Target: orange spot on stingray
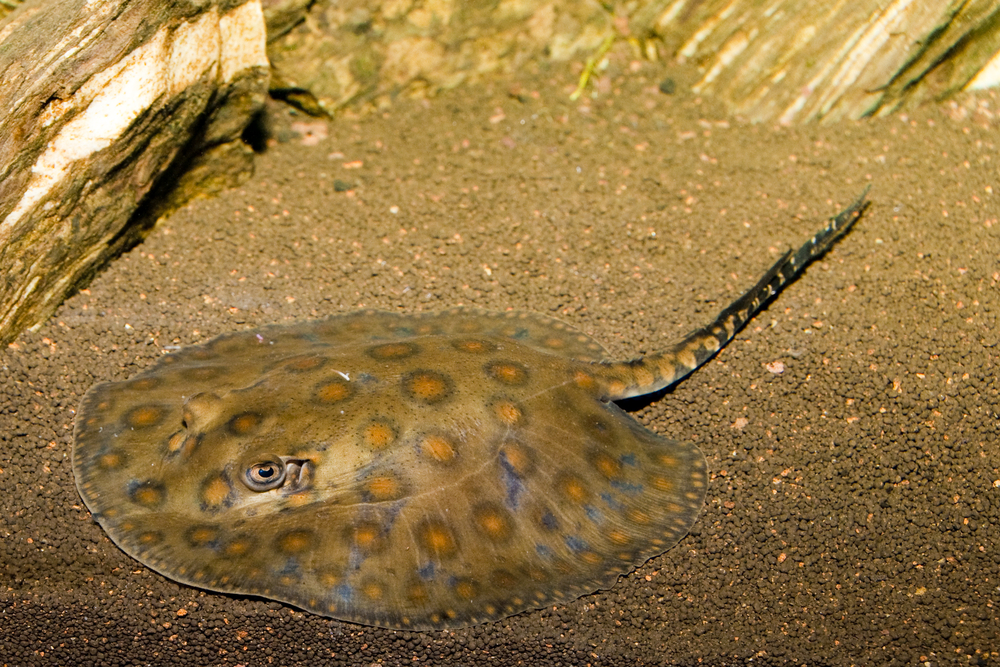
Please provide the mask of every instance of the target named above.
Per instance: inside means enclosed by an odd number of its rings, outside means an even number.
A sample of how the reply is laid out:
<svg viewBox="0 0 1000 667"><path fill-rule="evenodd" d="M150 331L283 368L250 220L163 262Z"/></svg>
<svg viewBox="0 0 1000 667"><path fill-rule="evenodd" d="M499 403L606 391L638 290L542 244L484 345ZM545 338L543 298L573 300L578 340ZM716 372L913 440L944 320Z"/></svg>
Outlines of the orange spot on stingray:
<svg viewBox="0 0 1000 667"><path fill-rule="evenodd" d="M448 397L451 392L451 382L447 377L435 371L423 370L406 375L403 380L404 392L410 397L424 403L431 404L439 403Z"/></svg>
<svg viewBox="0 0 1000 667"><path fill-rule="evenodd" d="M364 426L362 430L362 440L364 445L372 449L380 450L392 445L396 438L396 431L389 423L379 420L375 420Z"/></svg>
<svg viewBox="0 0 1000 667"><path fill-rule="evenodd" d="M455 450L451 440L442 435L436 434L428 434L422 438L420 445L420 449L423 454L441 463L448 463L455 459Z"/></svg>
<svg viewBox="0 0 1000 667"><path fill-rule="evenodd" d="M165 414L165 410L158 406L141 406L131 410L126 419L128 425L134 428L146 428L154 426L158 424Z"/></svg>
<svg viewBox="0 0 1000 667"><path fill-rule="evenodd" d="M288 554L298 554L307 550L311 547L313 539L313 535L312 531L302 530L293 530L279 537L276 543L277 548L282 552Z"/></svg>
<svg viewBox="0 0 1000 667"><path fill-rule="evenodd" d="M354 391L345 379L332 379L321 384L316 388L315 395L316 400L322 403L335 403L343 401L351 397Z"/></svg>
<svg viewBox="0 0 1000 667"><path fill-rule="evenodd" d="M420 535L421 541L424 547L432 556L439 557L446 557L454 555L457 551L457 545L451 532L443 523L431 520L424 523L420 530Z"/></svg>

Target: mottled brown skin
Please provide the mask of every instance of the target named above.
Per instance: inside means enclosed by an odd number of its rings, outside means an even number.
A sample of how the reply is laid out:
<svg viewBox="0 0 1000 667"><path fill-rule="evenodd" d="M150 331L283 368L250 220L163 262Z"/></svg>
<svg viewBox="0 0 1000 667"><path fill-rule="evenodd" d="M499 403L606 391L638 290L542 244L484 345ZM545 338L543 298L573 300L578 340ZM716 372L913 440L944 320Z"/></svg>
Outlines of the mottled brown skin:
<svg viewBox="0 0 1000 667"><path fill-rule="evenodd" d="M167 577L202 588L275 598L326 616L383 627L421 629L464 626L559 602L613 585L618 577L669 548L688 532L703 504L707 484L706 461L697 447L651 434L611 401L664 388L698 367L726 343L765 302L848 229L864 206L864 196L797 252L788 254L748 293L707 326L664 353L625 363L608 362L600 345L564 324L543 316L462 310L407 316L369 311L224 335L162 358L154 367L125 382L98 384L86 394L77 420L73 464L80 493L96 519L123 550Z"/></svg>

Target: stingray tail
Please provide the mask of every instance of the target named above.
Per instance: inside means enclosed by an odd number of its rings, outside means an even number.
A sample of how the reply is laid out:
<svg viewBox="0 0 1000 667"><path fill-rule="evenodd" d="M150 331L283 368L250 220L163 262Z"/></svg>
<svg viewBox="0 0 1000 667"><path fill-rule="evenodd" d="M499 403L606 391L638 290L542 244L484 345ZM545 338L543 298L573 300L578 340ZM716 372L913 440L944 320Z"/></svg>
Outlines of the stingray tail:
<svg viewBox="0 0 1000 667"><path fill-rule="evenodd" d="M720 313L711 324L693 332L666 351L623 362L594 362L594 366L600 369L597 373L606 388L606 400L616 400L642 395L660 390L680 380L707 362L739 332L753 316L787 285L796 279L808 264L825 253L833 244L845 235L867 207L866 197L870 188L869 184L855 202L830 220L826 226L795 251L787 251L754 286Z"/></svg>

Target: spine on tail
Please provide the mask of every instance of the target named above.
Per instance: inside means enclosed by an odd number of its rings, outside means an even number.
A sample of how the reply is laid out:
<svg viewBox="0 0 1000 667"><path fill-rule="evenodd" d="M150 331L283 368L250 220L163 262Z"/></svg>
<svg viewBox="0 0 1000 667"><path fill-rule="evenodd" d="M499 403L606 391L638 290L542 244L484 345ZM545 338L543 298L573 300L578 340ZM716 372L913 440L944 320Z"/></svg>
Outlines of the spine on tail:
<svg viewBox="0 0 1000 667"><path fill-rule="evenodd" d="M848 232L867 206L866 198L870 185L852 205L829 220L828 224L797 250L786 252L754 286L720 313L711 324L693 332L666 351L624 362L594 362L607 390L606 400L617 400L658 391L680 380L707 362L738 333L755 314L786 286L797 278L808 264L826 252L831 246Z"/></svg>

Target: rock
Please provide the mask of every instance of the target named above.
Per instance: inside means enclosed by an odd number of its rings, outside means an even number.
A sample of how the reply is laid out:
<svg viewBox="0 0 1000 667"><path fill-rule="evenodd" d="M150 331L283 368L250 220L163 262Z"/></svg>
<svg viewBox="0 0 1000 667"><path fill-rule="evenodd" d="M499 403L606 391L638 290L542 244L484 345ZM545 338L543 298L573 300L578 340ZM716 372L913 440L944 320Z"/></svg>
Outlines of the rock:
<svg viewBox="0 0 1000 667"><path fill-rule="evenodd" d="M833 4L822 2L795 3L771 12L759 3L746 0L711 0L699 4L651 2L635 13L637 34L660 38L670 59L696 65L703 74L694 91L725 100L732 112L752 121L794 124L816 121L826 122L886 114L923 103L949 99L964 91L996 86L1000 78L1000 31L996 30L997 6L993 0L975 0L956 4L950 0L898 1L863 0Z"/></svg>
<svg viewBox="0 0 1000 667"><path fill-rule="evenodd" d="M269 77L263 12L257 0L245 2L163 3L154 0L132 1L43 0L24 4L0 25L0 282L0 342L10 342L20 330L44 320L74 288L108 258L137 240L156 214L206 188L236 184L252 167L252 153L240 137L265 100ZM186 176L169 197L154 201L157 186L181 174Z"/></svg>
<svg viewBox="0 0 1000 667"><path fill-rule="evenodd" d="M330 114L344 107L364 104L385 105L396 95L428 94L500 74L513 74L529 60L549 58L561 62L597 50L608 34L614 34L614 18L598 0L505 0L471 3L450 1L417 3L361 0L319 0L311 4L306 18L286 35L269 43L268 50L280 96L297 105L299 100L288 98L286 90L301 96L301 91L309 91L313 97L299 106L309 114L317 107ZM274 0L275 5L283 5L293 0Z"/></svg>
<svg viewBox="0 0 1000 667"><path fill-rule="evenodd" d="M702 75L694 90L726 101L732 112L754 122L804 123L884 114L932 100L948 99L965 90L996 86L1000 79L1000 30L996 30L997 10L993 0L976 0L955 4L952 0L823 2L764 4L751 0L648 0L616 4L614 14L596 0L499 0L475 3L448 1L403 3L392 0L270 0L287 34L269 43L268 51L280 95L309 113L332 113L341 108L361 104L383 105L398 95L433 95L436 91L501 73L513 74L527 61L543 59L559 62L602 56L608 39L629 43L629 57L695 66Z"/></svg>

